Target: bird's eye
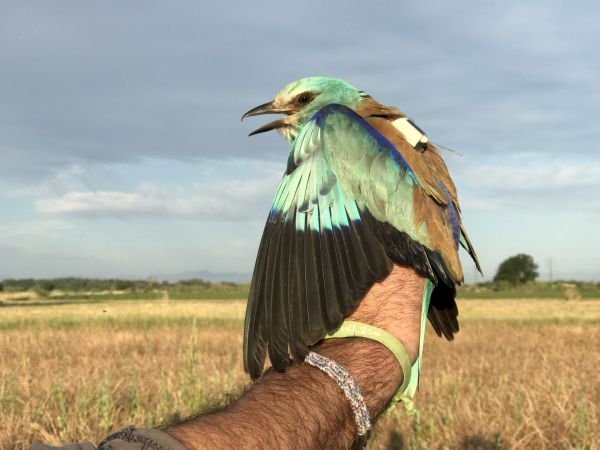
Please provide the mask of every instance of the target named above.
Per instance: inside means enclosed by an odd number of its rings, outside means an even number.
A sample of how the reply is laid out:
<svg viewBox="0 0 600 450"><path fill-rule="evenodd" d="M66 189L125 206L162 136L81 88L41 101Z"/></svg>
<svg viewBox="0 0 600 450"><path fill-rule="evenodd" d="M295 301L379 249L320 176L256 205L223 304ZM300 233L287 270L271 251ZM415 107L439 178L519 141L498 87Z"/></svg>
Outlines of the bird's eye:
<svg viewBox="0 0 600 450"><path fill-rule="evenodd" d="M311 93L307 92L300 94L297 99L297 102L303 105L307 104L313 99L313 95Z"/></svg>

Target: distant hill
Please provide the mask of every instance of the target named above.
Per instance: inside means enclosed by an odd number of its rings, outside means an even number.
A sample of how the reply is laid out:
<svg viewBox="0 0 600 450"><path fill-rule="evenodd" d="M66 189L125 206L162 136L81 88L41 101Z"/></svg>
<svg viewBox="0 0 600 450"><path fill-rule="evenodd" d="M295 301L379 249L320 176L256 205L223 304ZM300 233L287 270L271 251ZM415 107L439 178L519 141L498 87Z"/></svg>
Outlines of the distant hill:
<svg viewBox="0 0 600 450"><path fill-rule="evenodd" d="M249 283L251 279L251 274L247 273L238 273L234 272L228 273L222 273L203 270L204 271L192 271L169 274L156 275L152 277L158 281L166 281L171 283L183 280L200 279L214 283L222 282L245 283Z"/></svg>

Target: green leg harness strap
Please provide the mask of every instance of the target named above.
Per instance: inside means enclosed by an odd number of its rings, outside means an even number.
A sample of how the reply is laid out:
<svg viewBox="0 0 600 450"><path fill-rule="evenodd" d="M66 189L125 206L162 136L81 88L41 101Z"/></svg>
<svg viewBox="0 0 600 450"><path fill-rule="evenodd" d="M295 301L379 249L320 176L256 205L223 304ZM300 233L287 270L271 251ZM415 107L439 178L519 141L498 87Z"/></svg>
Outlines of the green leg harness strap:
<svg viewBox="0 0 600 450"><path fill-rule="evenodd" d="M416 409L412 400L417 390L419 382L420 368L422 360L424 336L431 293L433 289L433 285L430 280L426 280L423 293L420 331L419 352L415 362L411 367L409 355L404 345L396 338L391 334L384 330L370 325L354 321L347 320L334 332L327 334L325 339L339 338L360 337L374 340L380 343L390 350L399 363L403 373L403 381L401 385L386 407L386 414L390 413L394 405L401 400L404 403L407 414L411 415L415 413Z"/></svg>

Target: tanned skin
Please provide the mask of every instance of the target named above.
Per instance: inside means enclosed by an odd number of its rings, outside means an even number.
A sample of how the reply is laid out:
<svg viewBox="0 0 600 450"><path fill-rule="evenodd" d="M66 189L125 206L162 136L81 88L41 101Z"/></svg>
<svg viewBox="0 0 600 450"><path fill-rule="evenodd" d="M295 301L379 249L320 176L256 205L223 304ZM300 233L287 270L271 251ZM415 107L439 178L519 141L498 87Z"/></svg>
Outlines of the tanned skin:
<svg viewBox="0 0 600 450"><path fill-rule="evenodd" d="M293 363L283 374L269 369L239 400L223 411L197 417L170 427L166 431L189 449L297 449L351 449L356 441L356 427L348 402L340 389L326 374L311 366ZM422 295L425 281L410 268L395 267L391 274L381 283L374 285L356 309L348 318L379 327L391 333L403 343L414 362L418 351ZM377 418L402 382L402 370L391 352L375 341L359 338L328 340L314 348L316 352L330 357L345 367L355 379L365 397L372 419Z"/></svg>

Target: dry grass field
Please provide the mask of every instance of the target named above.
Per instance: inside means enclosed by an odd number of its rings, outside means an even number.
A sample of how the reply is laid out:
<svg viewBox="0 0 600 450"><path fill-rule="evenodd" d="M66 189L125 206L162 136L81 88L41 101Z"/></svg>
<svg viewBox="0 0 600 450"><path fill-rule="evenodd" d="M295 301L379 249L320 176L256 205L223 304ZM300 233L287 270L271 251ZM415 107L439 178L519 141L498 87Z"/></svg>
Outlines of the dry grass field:
<svg viewBox="0 0 600 450"><path fill-rule="evenodd" d="M62 302L47 302L25 306L0 305L0 449L24 448L35 439L52 443L90 439L96 442L106 433L131 423L141 426L157 425L175 415L187 415L248 381L241 367L243 301L155 301ZM462 329L454 343L448 343L429 333L426 339L422 386L417 397L418 416L408 417L398 412L379 421L369 449L600 449L600 301L528 300L464 300L460 302Z"/></svg>

